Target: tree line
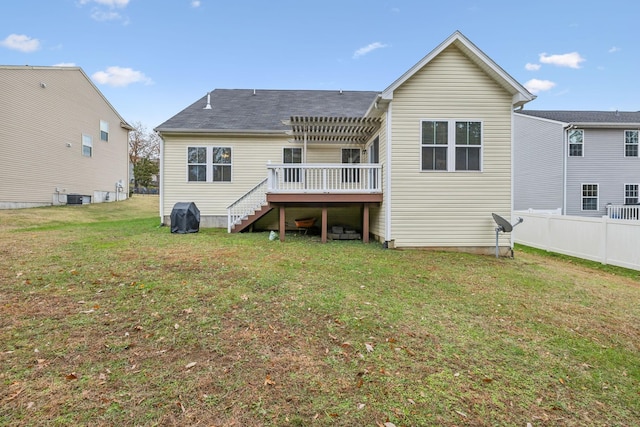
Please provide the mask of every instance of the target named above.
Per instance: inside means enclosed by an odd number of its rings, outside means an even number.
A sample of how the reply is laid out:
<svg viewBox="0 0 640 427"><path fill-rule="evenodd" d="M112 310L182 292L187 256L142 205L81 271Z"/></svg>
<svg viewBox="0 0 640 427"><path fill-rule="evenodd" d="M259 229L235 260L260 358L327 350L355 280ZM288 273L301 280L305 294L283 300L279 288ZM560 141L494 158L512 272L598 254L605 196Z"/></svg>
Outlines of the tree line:
<svg viewBox="0 0 640 427"><path fill-rule="evenodd" d="M148 131L146 127L140 122L135 122L132 124L133 130L129 132L129 160L133 167L133 187L137 189L141 187L148 188L152 182L154 175L158 176L159 170L160 144L161 140L158 134L153 131Z"/></svg>

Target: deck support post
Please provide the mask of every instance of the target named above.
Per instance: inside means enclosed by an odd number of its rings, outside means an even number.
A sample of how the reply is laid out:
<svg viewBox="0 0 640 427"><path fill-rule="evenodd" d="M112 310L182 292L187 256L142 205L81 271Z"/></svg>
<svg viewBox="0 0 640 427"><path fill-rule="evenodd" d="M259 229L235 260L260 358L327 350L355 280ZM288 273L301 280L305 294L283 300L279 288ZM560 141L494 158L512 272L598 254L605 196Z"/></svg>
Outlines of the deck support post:
<svg viewBox="0 0 640 427"><path fill-rule="evenodd" d="M285 238L285 231L286 227L285 216L285 206L280 204L279 209L279 238L281 242L284 242Z"/></svg>
<svg viewBox="0 0 640 427"><path fill-rule="evenodd" d="M327 240L327 216L328 218L327 211L327 206L323 204L322 208L321 231L321 242L326 244Z"/></svg>
<svg viewBox="0 0 640 427"><path fill-rule="evenodd" d="M362 234L362 239L363 243L369 243L369 204L364 202L363 207L363 215L362 222L363 220L362 228L363 236Z"/></svg>

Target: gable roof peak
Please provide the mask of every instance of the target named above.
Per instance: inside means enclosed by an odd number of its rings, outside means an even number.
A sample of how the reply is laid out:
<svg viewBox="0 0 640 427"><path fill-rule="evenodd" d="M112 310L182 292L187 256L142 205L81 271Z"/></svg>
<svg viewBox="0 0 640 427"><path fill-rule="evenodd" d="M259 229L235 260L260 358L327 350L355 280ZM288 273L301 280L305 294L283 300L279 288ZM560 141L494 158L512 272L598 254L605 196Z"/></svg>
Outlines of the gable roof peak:
<svg viewBox="0 0 640 427"><path fill-rule="evenodd" d="M382 92L382 99L392 100L394 91L408 80L415 74L450 46L455 45L466 56L512 95L513 106L518 107L536 98L536 96L532 94L498 65L458 30L452 34L401 76Z"/></svg>

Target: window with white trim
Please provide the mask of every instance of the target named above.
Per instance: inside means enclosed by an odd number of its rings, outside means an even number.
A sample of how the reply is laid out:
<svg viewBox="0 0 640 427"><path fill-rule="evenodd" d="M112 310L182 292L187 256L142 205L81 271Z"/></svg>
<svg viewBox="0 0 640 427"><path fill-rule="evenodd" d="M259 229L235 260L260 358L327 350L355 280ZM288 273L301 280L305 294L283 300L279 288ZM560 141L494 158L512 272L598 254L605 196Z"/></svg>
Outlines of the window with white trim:
<svg viewBox="0 0 640 427"><path fill-rule="evenodd" d="M625 157L639 157L638 140L639 142L638 134L638 130L625 130Z"/></svg>
<svg viewBox="0 0 640 427"><path fill-rule="evenodd" d="M190 182L231 182L231 169L232 165L231 158L231 147L210 147L187 147L187 180Z"/></svg>
<svg viewBox="0 0 640 427"><path fill-rule="evenodd" d="M421 125L421 171L482 171L482 123L478 121L454 120L422 120Z"/></svg>
<svg viewBox="0 0 640 427"><path fill-rule="evenodd" d="M481 139L482 141L481 122L468 122L456 121L455 146L456 146L455 155L455 171L480 171Z"/></svg>
<svg viewBox="0 0 640 427"><path fill-rule="evenodd" d="M92 157L92 137L89 135L82 134L82 155L88 157Z"/></svg>
<svg viewBox="0 0 640 427"><path fill-rule="evenodd" d="M342 148L341 153L342 151L342 164L359 164L360 162L361 150L358 148L355 149L351 148ZM349 169L342 169L342 183L360 183L360 170L356 168L351 168Z"/></svg>
<svg viewBox="0 0 640 427"><path fill-rule="evenodd" d="M211 147L212 151L212 182L231 182L231 147Z"/></svg>
<svg viewBox="0 0 640 427"><path fill-rule="evenodd" d="M582 184L582 211L597 211L599 203L598 196L598 184Z"/></svg>
<svg viewBox="0 0 640 427"><path fill-rule="evenodd" d="M583 157L584 135L584 130L580 129L572 129L568 131L568 153L570 157Z"/></svg>
<svg viewBox="0 0 640 427"><path fill-rule="evenodd" d="M639 201L639 184L625 184L625 192L624 203L625 205L632 204L637 204Z"/></svg>
<svg viewBox="0 0 640 427"><path fill-rule="evenodd" d="M287 147L283 149L283 164L302 164L302 148L298 147ZM301 168L284 168L284 178L285 182L301 182Z"/></svg>
<svg viewBox="0 0 640 427"><path fill-rule="evenodd" d="M103 141L108 142L109 132L109 123L106 121L100 120L100 140Z"/></svg>
<svg viewBox="0 0 640 427"><path fill-rule="evenodd" d="M206 147L189 147L187 157L188 177L188 181L206 181L207 162L206 159L207 150Z"/></svg>

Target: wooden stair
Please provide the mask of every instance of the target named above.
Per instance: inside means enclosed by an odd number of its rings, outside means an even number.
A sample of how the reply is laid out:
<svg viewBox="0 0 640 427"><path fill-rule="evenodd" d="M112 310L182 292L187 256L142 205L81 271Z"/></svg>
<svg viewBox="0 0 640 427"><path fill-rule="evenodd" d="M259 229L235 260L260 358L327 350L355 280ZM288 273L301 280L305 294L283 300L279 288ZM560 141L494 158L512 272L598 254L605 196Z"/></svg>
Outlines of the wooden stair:
<svg viewBox="0 0 640 427"><path fill-rule="evenodd" d="M273 207L269 205L263 205L251 214L245 217L238 223L232 226L231 225L230 233L236 233L241 232L245 230L263 216L265 215L273 209Z"/></svg>

